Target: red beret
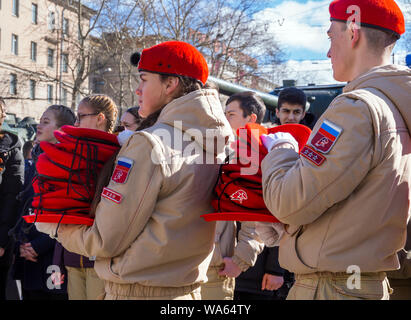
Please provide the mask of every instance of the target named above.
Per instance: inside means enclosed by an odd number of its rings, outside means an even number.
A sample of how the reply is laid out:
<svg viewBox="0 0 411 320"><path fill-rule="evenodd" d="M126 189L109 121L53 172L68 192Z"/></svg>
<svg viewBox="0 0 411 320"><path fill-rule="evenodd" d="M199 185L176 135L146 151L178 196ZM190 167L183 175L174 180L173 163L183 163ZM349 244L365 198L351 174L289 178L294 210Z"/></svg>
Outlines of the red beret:
<svg viewBox="0 0 411 320"><path fill-rule="evenodd" d="M206 61L202 54L193 46L185 42L177 41L167 41L143 50L139 61L138 68L139 70L163 74L186 76L200 81L203 85L206 83L208 76L208 66Z"/></svg>
<svg viewBox="0 0 411 320"><path fill-rule="evenodd" d="M310 135L311 131L308 127L298 124L290 124L282 125L267 129L259 124L252 124L250 123L245 125L245 132L237 131L238 138L234 146L237 163L227 164L222 165L220 174L214 190L214 198L212 201L212 205L217 212L201 215L206 221L223 220L250 221L257 221L278 222L277 218L267 209L263 199L262 184L261 161L268 153L261 141L261 135L279 132L289 132L298 142L300 151L306 143ZM250 157L252 147L254 148L259 158L258 163L253 165L258 166L258 171L253 175L242 174L240 170L251 166L240 161L241 151L245 152L244 155Z"/></svg>
<svg viewBox="0 0 411 320"><path fill-rule="evenodd" d="M348 21L352 16L353 22L358 22L363 26L392 31L400 35L405 32L405 24L404 17L400 9L394 0L335 0L330 4L329 9L331 20ZM359 22L355 18L355 9L351 10L347 10L351 6L358 6L360 10L358 13L359 15Z"/></svg>

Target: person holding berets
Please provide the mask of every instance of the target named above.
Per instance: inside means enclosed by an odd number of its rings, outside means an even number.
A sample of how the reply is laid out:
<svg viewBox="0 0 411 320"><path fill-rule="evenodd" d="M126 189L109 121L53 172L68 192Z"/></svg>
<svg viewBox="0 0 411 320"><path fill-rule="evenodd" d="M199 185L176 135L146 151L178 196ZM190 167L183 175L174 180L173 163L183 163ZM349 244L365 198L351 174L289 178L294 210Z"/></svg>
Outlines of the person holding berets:
<svg viewBox="0 0 411 320"><path fill-rule="evenodd" d="M108 186L103 188L100 201L96 208L94 224L90 227L83 226L61 225L56 238L68 250L88 256L96 256L95 269L100 278L105 279L105 299L200 299L200 284L205 281L213 247L215 223L206 222L199 216L213 211L211 204L212 191L218 174L219 165L225 158L225 146L232 137L232 133L215 90L202 89L208 78L208 65L201 53L190 44L178 41L168 41L143 50L140 57L133 55L133 63L138 65L140 82L136 92L139 97L139 113L144 119L140 126L151 125L134 133L121 148ZM37 223L39 229L52 235L56 232L56 224Z"/></svg>
<svg viewBox="0 0 411 320"><path fill-rule="evenodd" d="M410 100L411 92L411 69L391 64L391 53L396 42L404 31L404 16L394 0L334 0L329 6L331 25L327 32L331 43L327 56L331 59L334 78L347 83L341 95L335 98L316 124L306 146L298 154L291 145L292 137L265 136L261 139L269 152L262 162L262 170L264 199L268 208L280 221L286 224L286 231L280 242L279 260L282 267L295 273L296 280L288 295L288 299L388 299L391 291L386 272L401 267L396 253L405 246L407 223L410 214L411 154L411 142L410 138L411 118ZM269 239L270 224L258 223L257 232Z"/></svg>

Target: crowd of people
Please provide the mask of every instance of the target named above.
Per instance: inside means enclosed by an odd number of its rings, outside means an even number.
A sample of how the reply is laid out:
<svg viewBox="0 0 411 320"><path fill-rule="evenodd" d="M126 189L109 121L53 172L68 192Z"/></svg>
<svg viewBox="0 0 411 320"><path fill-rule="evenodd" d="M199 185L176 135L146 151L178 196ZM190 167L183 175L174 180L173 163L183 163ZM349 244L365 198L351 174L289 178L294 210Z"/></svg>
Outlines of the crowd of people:
<svg viewBox="0 0 411 320"><path fill-rule="evenodd" d="M396 42L404 31L404 17L394 0L355 0L355 5L361 8L361 24L347 13L347 7L354 5L347 0L334 0L329 7L331 23L328 33L331 42L329 52L335 80L347 82L343 93L335 99L317 121L305 118L307 101L304 92L294 87L286 88L280 92L276 109L277 123L262 123L267 108L256 93L249 91L232 94L222 107L216 85L208 81L208 66L202 54L190 44L179 41L167 41L134 54L131 60L139 72L138 106L130 108L118 119L119 109L110 97L100 94L87 96L77 105L77 114L64 105L49 105L40 118L35 141L29 141L22 146L17 136L5 131L0 132L0 299L5 300L8 275L21 282L22 300L168 299L209 300L359 299L411 299L410 251L407 228L410 215L411 181L411 115L409 104L411 93L411 72L409 68L390 64L390 55ZM115 134L121 148L107 161L99 174L90 214L94 219L92 226L43 222L27 223L21 217L32 213L33 185L37 159L42 152L40 142L58 143L54 132L66 125ZM307 125L312 131L308 143L301 147L291 133L281 132L261 136L261 146L269 152L261 162L263 201L272 214L281 222L283 233L273 223L249 221L206 221L199 216L213 212L211 201L221 165L232 150L238 130L251 123L267 126ZM0 125L4 121L7 105L0 99Z"/></svg>

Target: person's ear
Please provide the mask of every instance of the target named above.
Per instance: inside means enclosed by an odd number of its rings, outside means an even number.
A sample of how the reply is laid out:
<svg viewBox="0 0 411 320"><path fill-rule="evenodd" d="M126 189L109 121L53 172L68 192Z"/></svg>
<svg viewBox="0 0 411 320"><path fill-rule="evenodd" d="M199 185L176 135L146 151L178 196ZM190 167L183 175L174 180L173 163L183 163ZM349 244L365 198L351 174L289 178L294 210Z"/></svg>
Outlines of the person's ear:
<svg viewBox="0 0 411 320"><path fill-rule="evenodd" d="M360 28L355 22L351 22L350 24L349 22L348 29L351 43L351 47L353 48L357 46L361 36L360 29Z"/></svg>
<svg viewBox="0 0 411 320"><path fill-rule="evenodd" d="M103 113L99 113L97 116L97 123L100 124L104 124L104 123L106 119L105 115Z"/></svg>
<svg viewBox="0 0 411 320"><path fill-rule="evenodd" d="M278 108L274 109L276 110L276 117L279 118L279 109Z"/></svg>
<svg viewBox="0 0 411 320"><path fill-rule="evenodd" d="M172 95L177 89L179 85L180 81L178 77L171 76L167 78L166 83L166 91L167 95Z"/></svg>
<svg viewBox="0 0 411 320"><path fill-rule="evenodd" d="M257 117L257 115L253 113L249 116L250 118L249 122L254 123L256 123Z"/></svg>

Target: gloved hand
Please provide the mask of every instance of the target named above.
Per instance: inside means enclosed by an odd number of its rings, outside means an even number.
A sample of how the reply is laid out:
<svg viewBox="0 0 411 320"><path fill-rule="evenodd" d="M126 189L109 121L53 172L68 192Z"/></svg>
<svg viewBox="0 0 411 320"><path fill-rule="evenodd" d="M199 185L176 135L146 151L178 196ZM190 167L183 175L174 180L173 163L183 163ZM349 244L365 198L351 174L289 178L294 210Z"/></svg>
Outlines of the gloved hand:
<svg viewBox="0 0 411 320"><path fill-rule="evenodd" d="M267 247L271 247L278 246L279 242L280 239L284 232L284 227L282 223L259 222L255 222L255 230L260 239L262 240Z"/></svg>
<svg viewBox="0 0 411 320"><path fill-rule="evenodd" d="M36 229L40 232L47 234L52 238L55 239L56 237L56 232L58 224L56 223L50 223L40 222L36 222L35 225Z"/></svg>
<svg viewBox="0 0 411 320"><path fill-rule="evenodd" d="M284 143L288 143L292 145L295 151L299 151L298 143L295 139L290 133L286 132L277 132L277 133L266 135L265 134L261 135L261 140L263 144L268 151L269 152L275 147L279 145Z"/></svg>

